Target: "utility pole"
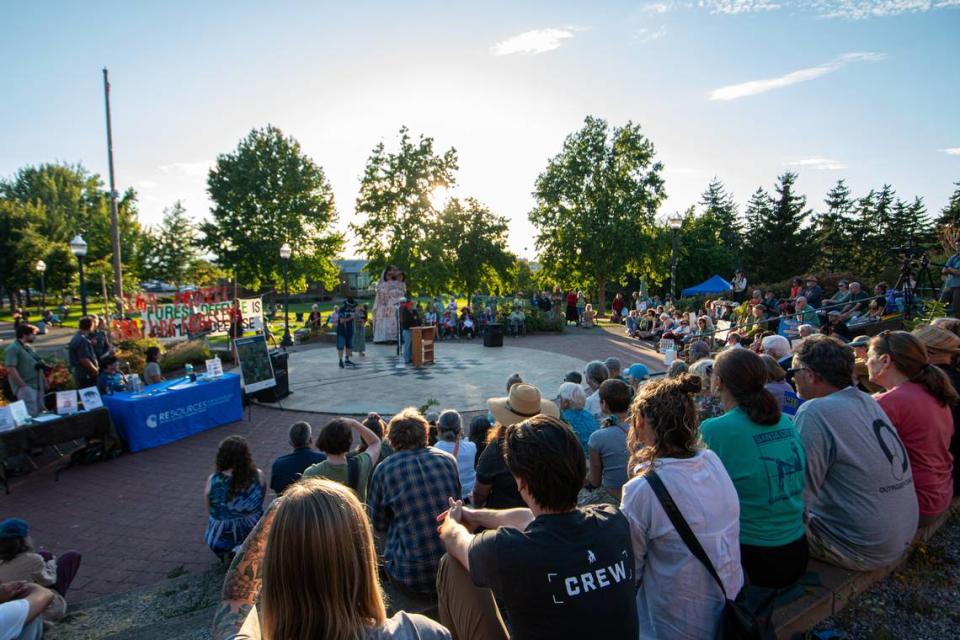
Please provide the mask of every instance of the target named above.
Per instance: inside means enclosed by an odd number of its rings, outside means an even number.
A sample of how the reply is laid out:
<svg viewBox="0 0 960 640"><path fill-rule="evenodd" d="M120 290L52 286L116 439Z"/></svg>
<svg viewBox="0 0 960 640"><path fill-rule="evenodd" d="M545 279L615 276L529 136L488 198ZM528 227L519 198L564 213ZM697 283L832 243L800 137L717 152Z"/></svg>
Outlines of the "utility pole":
<svg viewBox="0 0 960 640"><path fill-rule="evenodd" d="M104 89L106 110L106 121L111 205L111 221L113 252L114 286L114 293L119 315L123 317L123 298L120 235L118 217L118 193L116 189L115 181L110 103L110 86L107 68L103 68Z"/></svg>

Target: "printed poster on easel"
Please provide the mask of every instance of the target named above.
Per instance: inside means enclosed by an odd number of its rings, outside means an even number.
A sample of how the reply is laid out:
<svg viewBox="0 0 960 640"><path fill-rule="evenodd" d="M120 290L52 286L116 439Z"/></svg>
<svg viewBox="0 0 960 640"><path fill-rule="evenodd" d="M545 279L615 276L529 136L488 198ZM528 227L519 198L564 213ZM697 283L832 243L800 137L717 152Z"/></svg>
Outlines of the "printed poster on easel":
<svg viewBox="0 0 960 640"><path fill-rule="evenodd" d="M234 341L241 375L241 379L244 390L248 394L276 386L276 381L266 341L265 336L259 335L246 338L240 338Z"/></svg>

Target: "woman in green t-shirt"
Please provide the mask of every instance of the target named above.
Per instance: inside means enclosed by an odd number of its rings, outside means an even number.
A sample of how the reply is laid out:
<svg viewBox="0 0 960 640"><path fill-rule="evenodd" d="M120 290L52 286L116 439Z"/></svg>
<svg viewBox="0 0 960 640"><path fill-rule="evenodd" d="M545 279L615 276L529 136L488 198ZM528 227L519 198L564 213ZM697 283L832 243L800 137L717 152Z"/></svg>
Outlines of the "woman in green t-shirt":
<svg viewBox="0 0 960 640"><path fill-rule="evenodd" d="M800 436L790 419L782 414L775 398L765 387L767 373L761 357L746 348L723 351L714 362L713 385L725 408L724 415L704 421L701 425L702 439L720 458L735 486L740 500L740 539L742 564L751 584L778 589L792 584L806 572L808 549L803 520L803 493L806 461Z"/></svg>
<svg viewBox="0 0 960 640"><path fill-rule="evenodd" d="M367 487L373 468L379 460L381 445L380 438L370 429L354 419L339 417L332 420L322 427L316 438L316 447L327 455L327 459L319 463L313 464L304 471L303 477L324 477L352 488L363 503L366 499ZM354 431L358 432L361 439L367 446L363 452L348 456L353 441L352 436Z"/></svg>

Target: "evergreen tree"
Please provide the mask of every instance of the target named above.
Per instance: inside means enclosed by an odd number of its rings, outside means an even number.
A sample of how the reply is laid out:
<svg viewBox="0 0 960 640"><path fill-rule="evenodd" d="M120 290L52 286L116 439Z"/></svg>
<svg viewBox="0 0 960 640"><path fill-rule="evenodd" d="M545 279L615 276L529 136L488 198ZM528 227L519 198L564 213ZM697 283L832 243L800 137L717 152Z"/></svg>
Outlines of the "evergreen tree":
<svg viewBox="0 0 960 640"><path fill-rule="evenodd" d="M818 254L814 261L814 268L835 271L847 269L853 257L851 250L852 240L852 221L850 217L854 207L854 203L850 196L850 190L841 178L828 193L825 200L826 210L815 217L813 235Z"/></svg>
<svg viewBox="0 0 960 640"><path fill-rule="evenodd" d="M198 257L196 228L188 218L182 202L178 200L173 206L165 209L162 221L158 228L148 230L144 244L146 248L141 259L144 277L155 279L179 286L185 283L192 264Z"/></svg>
<svg viewBox="0 0 960 640"><path fill-rule="evenodd" d="M768 283L780 281L791 276L804 273L810 265L812 244L809 231L802 226L811 212L806 207L806 198L795 191L796 173L788 172L780 176L775 187L776 197L770 198L759 189L748 205L748 218L751 222L750 239L752 266L748 279L758 283Z"/></svg>
<svg viewBox="0 0 960 640"><path fill-rule="evenodd" d="M744 263L742 267L750 280L754 280L756 275L763 266L768 256L763 240L763 220L771 216L772 202L768 193L761 187L754 192L747 204L745 209L746 229L744 236Z"/></svg>
<svg viewBox="0 0 960 640"><path fill-rule="evenodd" d="M715 176L701 196L700 204L704 207L704 215L709 214L720 226L720 240L732 255L734 264L722 267L721 273L732 272L739 265L743 243L743 226L738 217L737 206L731 193L727 192L725 185Z"/></svg>
<svg viewBox="0 0 960 640"><path fill-rule="evenodd" d="M937 227L948 226L960 226L960 181L954 183L956 187L947 204L941 211L940 215L936 220Z"/></svg>

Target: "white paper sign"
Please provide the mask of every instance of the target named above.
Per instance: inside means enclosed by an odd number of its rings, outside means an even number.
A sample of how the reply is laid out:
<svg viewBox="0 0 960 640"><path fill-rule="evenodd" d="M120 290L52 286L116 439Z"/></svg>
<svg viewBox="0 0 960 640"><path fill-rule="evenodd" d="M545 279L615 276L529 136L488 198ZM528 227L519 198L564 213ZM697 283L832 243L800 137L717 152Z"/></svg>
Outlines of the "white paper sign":
<svg viewBox="0 0 960 640"><path fill-rule="evenodd" d="M222 362L219 357L214 357L216 358L206 360L206 374L208 378L217 378L223 376L223 371Z"/></svg>
<svg viewBox="0 0 960 640"><path fill-rule="evenodd" d="M80 390L80 398L83 404L84 410L89 411L103 406L102 399L97 387L91 387Z"/></svg>
<svg viewBox="0 0 960 640"><path fill-rule="evenodd" d="M10 411L17 426L23 425L30 421L30 416L25 403L23 400L11 403L9 406Z"/></svg>
<svg viewBox="0 0 960 640"><path fill-rule="evenodd" d="M0 407L0 433L14 429L17 425L10 407L9 405Z"/></svg>
<svg viewBox="0 0 960 640"><path fill-rule="evenodd" d="M78 399L76 390L71 390L67 391L57 391L57 413L61 415L68 415L78 413Z"/></svg>
<svg viewBox="0 0 960 640"><path fill-rule="evenodd" d="M676 358L676 349L666 349L664 352L664 365L669 366Z"/></svg>

